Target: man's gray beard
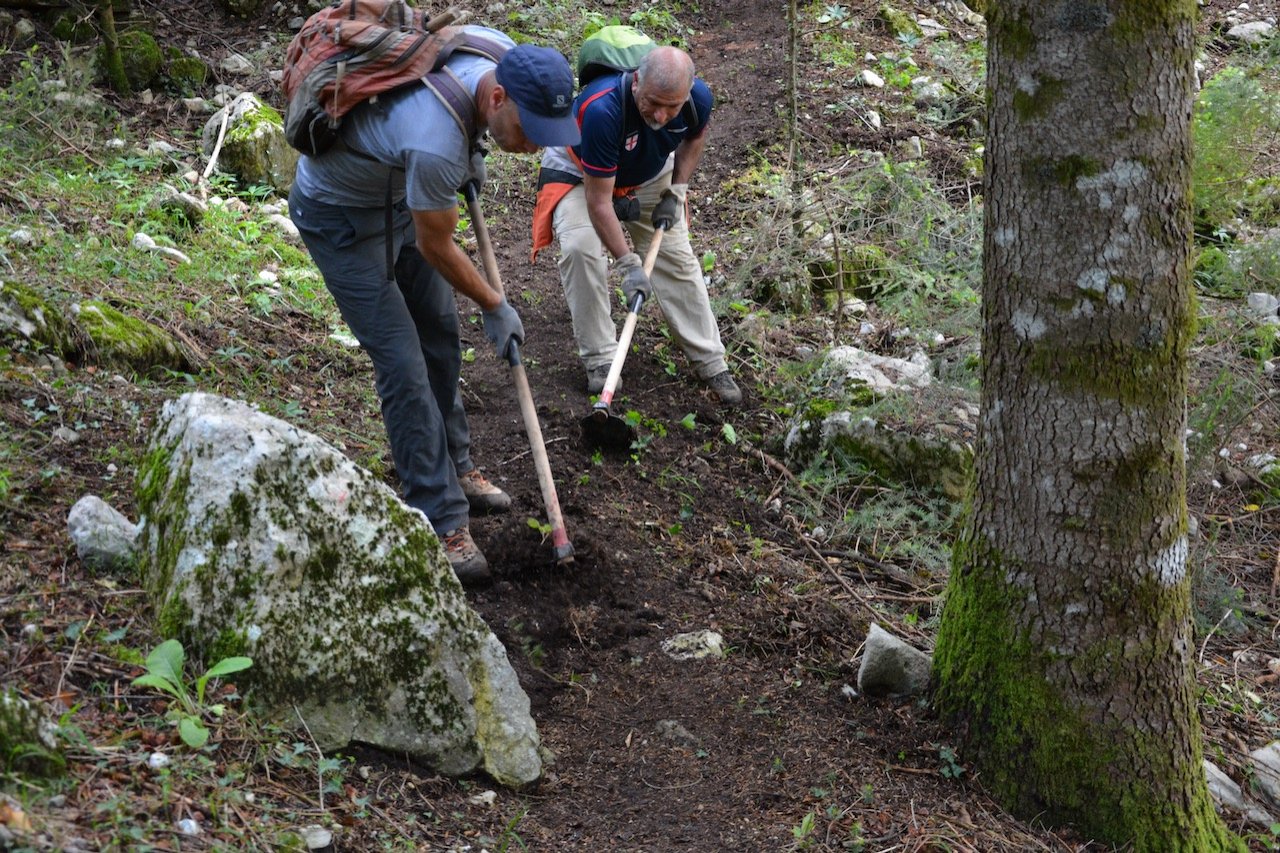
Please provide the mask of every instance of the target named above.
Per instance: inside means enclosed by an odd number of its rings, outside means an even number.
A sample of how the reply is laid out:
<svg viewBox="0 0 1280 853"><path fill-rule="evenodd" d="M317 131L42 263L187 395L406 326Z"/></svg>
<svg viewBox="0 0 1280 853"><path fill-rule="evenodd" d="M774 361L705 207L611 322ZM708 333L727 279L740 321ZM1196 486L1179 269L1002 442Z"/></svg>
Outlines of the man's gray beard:
<svg viewBox="0 0 1280 853"><path fill-rule="evenodd" d="M665 123L652 122L648 120L645 120L645 123L651 130L658 131L662 130L665 126Z"/></svg>

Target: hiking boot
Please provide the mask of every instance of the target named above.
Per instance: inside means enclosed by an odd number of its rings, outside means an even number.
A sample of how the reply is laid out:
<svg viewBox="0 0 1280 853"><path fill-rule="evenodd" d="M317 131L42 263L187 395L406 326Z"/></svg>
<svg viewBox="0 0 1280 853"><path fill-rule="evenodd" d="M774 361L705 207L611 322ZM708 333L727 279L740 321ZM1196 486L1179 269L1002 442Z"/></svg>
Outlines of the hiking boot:
<svg viewBox="0 0 1280 853"><path fill-rule="evenodd" d="M704 380L706 386L712 390L718 398L721 404L725 406L735 406L741 403L743 399L743 394L727 369L711 377Z"/></svg>
<svg viewBox="0 0 1280 853"><path fill-rule="evenodd" d="M587 369L587 393L595 395L602 393L612 364L607 364ZM620 376L615 389L615 393L621 392L622 386L622 380Z"/></svg>
<svg viewBox="0 0 1280 853"><path fill-rule="evenodd" d="M472 511L484 513L495 513L508 511L512 503L510 496L490 482L477 468L458 476L458 481Z"/></svg>
<svg viewBox="0 0 1280 853"><path fill-rule="evenodd" d="M441 534L440 538L451 567L459 581L464 585L483 583L491 580L491 573L486 559L474 542L467 526L461 526L454 530Z"/></svg>

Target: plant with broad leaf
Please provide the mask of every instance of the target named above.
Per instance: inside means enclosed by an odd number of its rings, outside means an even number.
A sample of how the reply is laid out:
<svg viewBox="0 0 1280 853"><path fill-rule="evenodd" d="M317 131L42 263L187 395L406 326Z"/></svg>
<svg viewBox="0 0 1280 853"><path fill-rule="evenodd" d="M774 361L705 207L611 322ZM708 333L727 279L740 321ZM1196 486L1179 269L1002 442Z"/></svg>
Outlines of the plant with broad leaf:
<svg viewBox="0 0 1280 853"><path fill-rule="evenodd" d="M205 705L207 682L247 669L253 663L249 657L238 656L225 658L217 662L196 680L194 692L190 690L183 678L185 654L182 644L174 638L163 642L148 655L145 662L147 672L133 680L132 685L158 689L174 697L178 704L168 712L167 718L177 719L179 734L184 743L195 749L202 747L208 740L210 733L204 722L206 717L221 717L226 707L219 703Z"/></svg>

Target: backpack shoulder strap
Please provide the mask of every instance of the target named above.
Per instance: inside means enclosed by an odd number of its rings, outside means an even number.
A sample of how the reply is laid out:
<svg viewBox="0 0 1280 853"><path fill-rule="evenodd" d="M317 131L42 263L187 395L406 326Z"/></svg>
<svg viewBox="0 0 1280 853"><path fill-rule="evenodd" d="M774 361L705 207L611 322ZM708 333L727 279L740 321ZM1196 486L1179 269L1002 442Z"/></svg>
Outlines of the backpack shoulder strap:
<svg viewBox="0 0 1280 853"><path fill-rule="evenodd" d="M477 141L475 118L476 111L474 98L461 81L450 69L445 68L425 75L422 79L427 88L433 92L458 125L467 139L470 147L474 148Z"/></svg>
<svg viewBox="0 0 1280 853"><path fill-rule="evenodd" d="M500 61L509 49L502 44L482 35L464 30L462 38L452 47L452 52L461 51L475 54L491 60L496 63ZM438 60L437 68L443 64L443 60Z"/></svg>

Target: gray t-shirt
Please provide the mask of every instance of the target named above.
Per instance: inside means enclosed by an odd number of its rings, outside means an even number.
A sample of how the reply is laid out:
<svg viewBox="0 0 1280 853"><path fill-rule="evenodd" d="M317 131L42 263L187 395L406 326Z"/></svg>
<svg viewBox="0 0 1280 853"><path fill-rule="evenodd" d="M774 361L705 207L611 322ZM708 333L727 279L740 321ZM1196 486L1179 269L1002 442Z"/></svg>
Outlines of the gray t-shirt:
<svg viewBox="0 0 1280 853"><path fill-rule="evenodd" d="M415 85L358 106L342 120L342 141L319 157L301 156L294 181L303 193L318 201L341 206L377 208L385 206L389 173L393 201L405 200L410 210L437 211L457 206L457 191L470 176L470 153L464 133L436 95L424 85ZM495 67L493 62L471 53L457 52L445 64L462 82L466 90L474 94L483 75ZM465 28L512 48L515 42L499 31L470 25Z"/></svg>

